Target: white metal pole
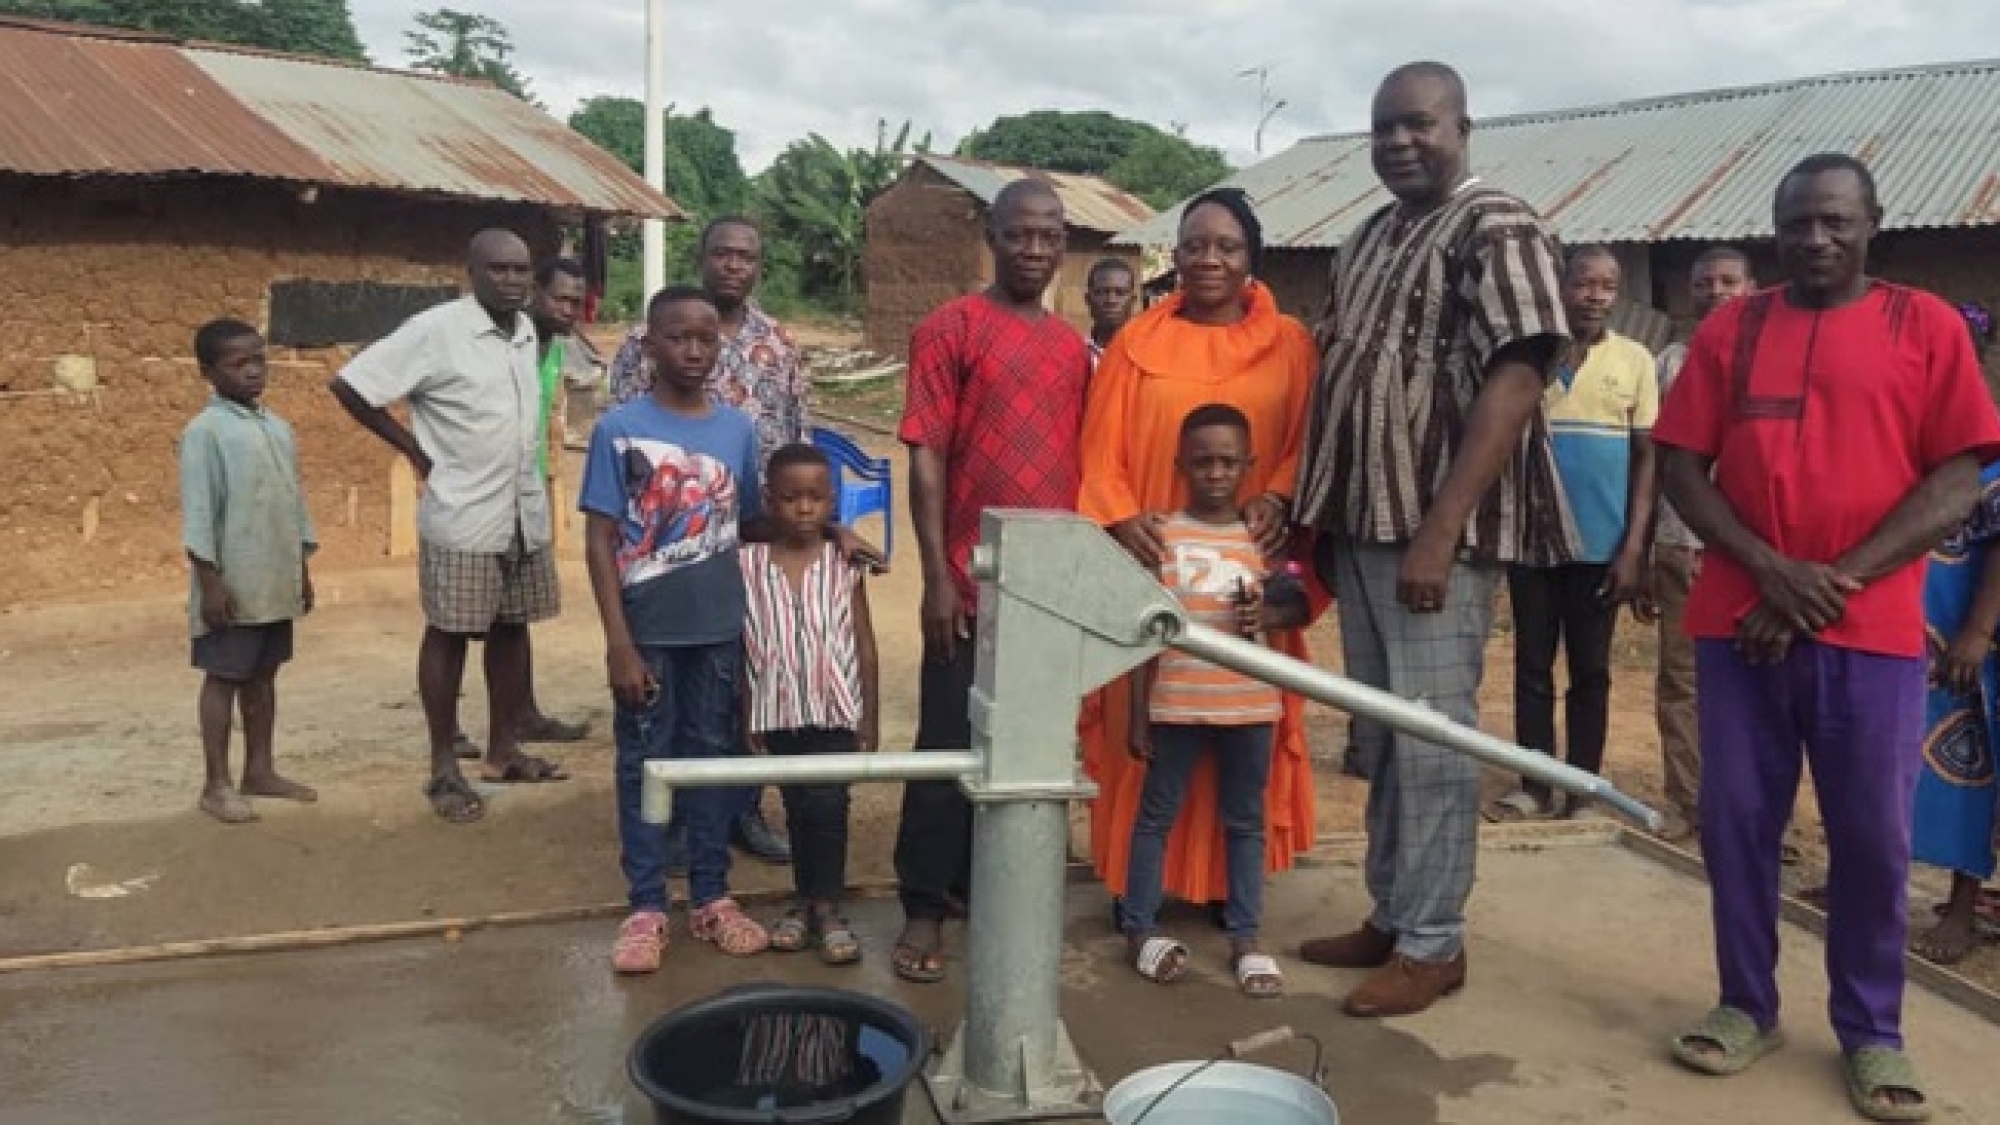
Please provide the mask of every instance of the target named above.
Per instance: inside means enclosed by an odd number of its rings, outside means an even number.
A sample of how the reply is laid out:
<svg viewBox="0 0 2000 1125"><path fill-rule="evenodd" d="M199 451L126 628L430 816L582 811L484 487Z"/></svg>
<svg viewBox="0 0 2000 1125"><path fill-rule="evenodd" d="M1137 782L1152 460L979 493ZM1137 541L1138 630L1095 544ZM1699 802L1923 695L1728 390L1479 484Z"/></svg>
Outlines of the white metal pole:
<svg viewBox="0 0 2000 1125"><path fill-rule="evenodd" d="M644 175L648 183L664 195L666 189L664 173L664 88L665 84L664 41L666 34L666 0L646 0L645 48L646 52L645 83ZM643 228L643 285L642 304L665 285L665 228L663 219L647 219Z"/></svg>

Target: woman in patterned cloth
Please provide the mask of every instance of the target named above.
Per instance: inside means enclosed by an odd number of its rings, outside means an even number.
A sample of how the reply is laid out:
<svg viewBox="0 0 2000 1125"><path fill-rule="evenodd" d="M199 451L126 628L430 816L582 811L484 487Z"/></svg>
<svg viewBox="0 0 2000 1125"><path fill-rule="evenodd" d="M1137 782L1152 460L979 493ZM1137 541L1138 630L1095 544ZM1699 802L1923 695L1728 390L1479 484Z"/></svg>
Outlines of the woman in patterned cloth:
<svg viewBox="0 0 2000 1125"><path fill-rule="evenodd" d="M1948 965L1962 961L1979 941L1982 883L1994 875L1996 811L2000 809L2000 783L1996 783L1995 748L2000 745L2000 662L1995 653L1996 630L2000 627L2000 462L1984 469L1980 501L1960 530L1932 553L1923 589L1932 684L1927 701L1926 767L1917 788L1914 839L1915 859L1953 872L1952 889L1938 925L1912 939L1912 950L1933 963ZM1993 313L1977 303L1960 306L1982 358L1994 339Z"/></svg>

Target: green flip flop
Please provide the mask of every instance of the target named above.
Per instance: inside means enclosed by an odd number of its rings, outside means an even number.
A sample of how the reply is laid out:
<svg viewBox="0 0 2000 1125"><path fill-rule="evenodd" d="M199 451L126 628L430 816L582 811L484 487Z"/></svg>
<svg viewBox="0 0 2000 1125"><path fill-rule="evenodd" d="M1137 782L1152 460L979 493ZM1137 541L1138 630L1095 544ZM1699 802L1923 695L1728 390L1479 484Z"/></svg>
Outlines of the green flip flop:
<svg viewBox="0 0 2000 1125"><path fill-rule="evenodd" d="M1932 1109L1914 1067L1904 1051L1886 1047L1863 1047L1845 1056L1844 1065L1848 1093L1854 1109L1869 1120L1880 1122L1918 1122L1930 1119ZM1884 1104L1876 1100L1877 1096L1890 1091L1902 1091L1916 1096L1916 1102L1908 1104Z"/></svg>
<svg viewBox="0 0 2000 1125"><path fill-rule="evenodd" d="M1737 1008L1721 1006L1709 1012L1697 1025L1675 1037L1672 1043L1672 1057L1691 1070L1711 1076L1724 1077L1739 1074L1785 1043L1781 1029L1760 1030L1751 1016Z"/></svg>

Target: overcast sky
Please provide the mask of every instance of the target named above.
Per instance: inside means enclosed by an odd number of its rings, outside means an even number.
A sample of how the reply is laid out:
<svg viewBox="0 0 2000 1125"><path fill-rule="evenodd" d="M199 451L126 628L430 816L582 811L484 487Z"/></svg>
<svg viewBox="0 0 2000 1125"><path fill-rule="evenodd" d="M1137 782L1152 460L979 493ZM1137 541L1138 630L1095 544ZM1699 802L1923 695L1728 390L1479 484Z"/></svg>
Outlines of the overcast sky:
<svg viewBox="0 0 2000 1125"><path fill-rule="evenodd" d="M1836 71L1950 61L2000 48L2000 3L1995 0L1540 0L703 0L668 0L668 101L685 111L705 105L737 133L744 163L754 173L792 139L814 130L841 144L872 144L878 117L932 131L940 148L1000 115L1040 108L1099 108L1160 124L1185 123L1189 137L1248 163L1259 109L1256 82L1236 77L1243 68L1268 65L1272 94L1287 101L1264 137L1267 156L1302 136L1364 125L1367 98L1384 70L1410 58L1435 57L1459 67L1470 82L1474 116L1553 108ZM645 0L349 0L361 34L376 63L402 65L405 31L419 10L443 5L481 11L505 23L517 47L516 63L558 117L596 94L643 94Z"/></svg>

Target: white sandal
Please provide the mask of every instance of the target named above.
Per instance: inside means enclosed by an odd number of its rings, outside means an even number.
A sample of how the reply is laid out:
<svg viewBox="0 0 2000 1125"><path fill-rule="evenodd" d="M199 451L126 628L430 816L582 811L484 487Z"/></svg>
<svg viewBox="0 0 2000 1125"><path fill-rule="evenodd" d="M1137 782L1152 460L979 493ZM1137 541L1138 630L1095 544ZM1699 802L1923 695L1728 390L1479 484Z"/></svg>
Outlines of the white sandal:
<svg viewBox="0 0 2000 1125"><path fill-rule="evenodd" d="M1283 976L1275 959L1264 953L1248 953L1236 958L1233 966L1239 989L1245 996L1255 999L1269 999L1281 997L1284 992Z"/></svg>
<svg viewBox="0 0 2000 1125"><path fill-rule="evenodd" d="M1135 960L1135 967L1142 976L1155 983L1168 984L1178 979L1184 971L1190 956L1189 951L1183 943L1170 938L1154 936L1146 939L1141 945Z"/></svg>

